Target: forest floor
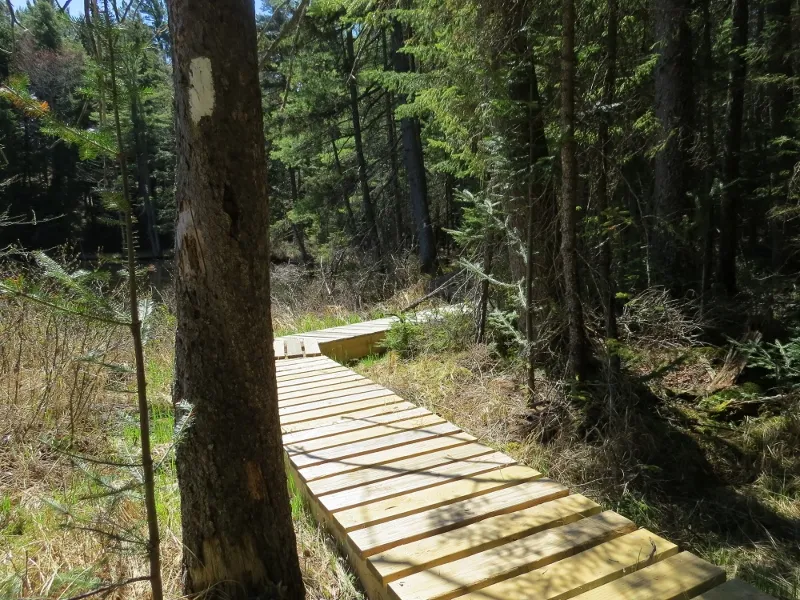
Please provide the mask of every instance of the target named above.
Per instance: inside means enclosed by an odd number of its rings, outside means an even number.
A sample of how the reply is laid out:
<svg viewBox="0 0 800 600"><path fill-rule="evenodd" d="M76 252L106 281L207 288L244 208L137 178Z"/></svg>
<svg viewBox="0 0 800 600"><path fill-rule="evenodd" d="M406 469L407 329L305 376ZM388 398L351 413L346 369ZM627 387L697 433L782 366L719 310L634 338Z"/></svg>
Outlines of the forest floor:
<svg viewBox="0 0 800 600"><path fill-rule="evenodd" d="M354 369L441 415L487 443L716 563L779 598L800 599L800 411L795 393L776 395L751 383L731 384L712 394L707 391L725 361L725 350L703 344L681 333L650 335L641 322L621 346L622 372L611 392L592 390L614 415L600 435L578 428L584 408L565 397L561 386L540 374L536 410L529 409L523 389L524 371L518 359L502 351L502 340L476 345L471 316L455 316L421 329L404 323L389 334L389 353L359 361ZM0 598L68 598L93 589L101 582L118 581L142 575L143 509L135 471L89 461L89 457L135 463L138 441L135 401L130 392L130 346L124 332L0 297ZM155 457L158 461L158 501L167 598L180 598L180 505L174 464L171 395L175 322L168 297L149 320L146 355ZM320 289L299 291L297 274L288 268L273 275L273 321L277 335L313 330L389 314L424 294L423 285L406 286L384 303L369 305L350 296L331 299ZM292 505L301 563L310 600L354 600L364 597L330 537L317 526L295 492ZM114 598L147 598L147 585L137 584L115 591ZM358 281L341 287L351 295ZM91 358L102 347L102 360Z"/></svg>
<svg viewBox="0 0 800 600"><path fill-rule="evenodd" d="M525 371L519 362L499 355L494 344L475 344L472 316L452 316L437 324L388 335L389 353L364 359L355 366L356 371L456 424L486 444L504 452L643 526L694 552L778 598L800 599L800 404L796 393L775 395L752 383L726 385L713 393L708 391L726 361L727 350L688 340L664 344L642 335L624 341L619 351L623 368L610 394L605 385L585 391L587 397L568 401L560 383L548 381L543 373L538 374L535 410L530 410L524 389ZM586 406L599 400L612 416L599 431L585 428Z"/></svg>

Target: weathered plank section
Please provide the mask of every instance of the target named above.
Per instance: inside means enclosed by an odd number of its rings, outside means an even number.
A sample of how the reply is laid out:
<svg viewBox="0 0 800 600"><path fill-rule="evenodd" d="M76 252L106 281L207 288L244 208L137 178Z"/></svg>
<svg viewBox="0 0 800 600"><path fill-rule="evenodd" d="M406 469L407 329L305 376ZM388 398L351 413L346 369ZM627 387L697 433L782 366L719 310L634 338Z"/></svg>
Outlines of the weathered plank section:
<svg viewBox="0 0 800 600"><path fill-rule="evenodd" d="M472 436L425 409L412 404L335 362L356 359L380 350L379 344L395 317L275 340L279 407L288 472L306 498L315 517L333 533L360 578L370 600L447 600L455 597L476 600L605 600L740 599L769 600L767 596L737 580L725 583L725 572L610 511L603 511L599 505L482 444Z"/></svg>

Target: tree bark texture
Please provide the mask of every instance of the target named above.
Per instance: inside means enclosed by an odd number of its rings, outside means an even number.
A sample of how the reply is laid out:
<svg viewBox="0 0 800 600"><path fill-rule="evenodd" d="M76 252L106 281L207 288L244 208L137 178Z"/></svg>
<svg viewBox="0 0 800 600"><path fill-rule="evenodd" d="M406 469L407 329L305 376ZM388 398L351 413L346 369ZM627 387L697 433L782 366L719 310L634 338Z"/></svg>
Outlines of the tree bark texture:
<svg viewBox="0 0 800 600"><path fill-rule="evenodd" d="M602 224L607 221L610 206L609 185L610 156L612 149L610 130L611 108L615 97L617 62L617 41L619 14L618 0L608 0L607 7L608 13L607 18L605 70L602 101L604 108L600 117L598 136L600 148L600 170L597 187L598 199L598 210ZM600 252L600 274L605 327L605 337L610 340L616 340L618 333L616 314L616 293L612 267L613 254L612 249L613 241L608 229L603 227ZM619 357L615 352L610 360L612 371L619 371Z"/></svg>
<svg viewBox="0 0 800 600"><path fill-rule="evenodd" d="M347 55L346 66L347 71L346 75L350 99L354 141L363 206L367 229L366 239L375 252L378 260L382 259L382 249L374 205L370 193L366 160L364 153L358 99L358 89L355 71L355 64L354 41L352 29L348 29L346 35L346 51Z"/></svg>
<svg viewBox="0 0 800 600"><path fill-rule="evenodd" d="M283 461L274 364L269 285L269 216L262 107L258 75L254 5L247 0L218 0L214 2L169 1L169 21L173 44L178 154L177 174L176 281L177 319L175 401L177 419L190 418L176 450L183 528L183 582L186 595L204 593L204 599L305 598L298 559Z"/></svg>
<svg viewBox="0 0 800 600"><path fill-rule="evenodd" d="M659 150L655 158L654 220L650 251L655 282L660 283L676 293L680 293L686 280L687 265L691 265L682 217L690 212L691 207L687 196L691 110L692 97L691 74L692 55L691 34L688 22L690 7L688 0L653 0L655 35L659 56L655 72L655 115L660 124L662 132Z"/></svg>
<svg viewBox="0 0 800 600"><path fill-rule="evenodd" d="M411 212L416 231L421 269L423 273L434 274L438 267L437 248L429 210L427 182L421 138L421 131L419 119L407 117L400 120L400 128L403 145L403 156L407 177ZM404 73L412 70L408 55L399 51L404 45L404 34L402 26L397 20L393 23L393 60L396 73ZM398 103L406 104L406 97L398 94Z"/></svg>
<svg viewBox="0 0 800 600"><path fill-rule="evenodd" d="M576 209L578 180L575 133L575 103L574 92L575 68L575 0L562 0L561 92L561 156L562 174L560 220L562 273L568 325L568 373L571 380L583 380L585 373L587 344L580 295L576 238Z"/></svg>

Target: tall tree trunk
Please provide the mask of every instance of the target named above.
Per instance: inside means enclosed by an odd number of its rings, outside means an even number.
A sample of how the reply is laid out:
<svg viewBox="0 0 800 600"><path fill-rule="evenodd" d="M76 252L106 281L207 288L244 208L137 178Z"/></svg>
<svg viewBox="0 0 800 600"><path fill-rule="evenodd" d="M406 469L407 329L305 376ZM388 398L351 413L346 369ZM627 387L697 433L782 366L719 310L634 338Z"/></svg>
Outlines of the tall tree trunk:
<svg viewBox="0 0 800 600"><path fill-rule="evenodd" d="M155 257L161 257L161 247L157 227L157 219L150 193L149 185L150 180L149 157L146 126L140 100L138 96L138 89L134 88L131 100L131 118L135 143L137 168L137 187L138 195L142 202L142 206L145 219L145 223L151 254Z"/></svg>
<svg viewBox="0 0 800 600"><path fill-rule="evenodd" d="M685 288L687 268L691 273L691 253L687 248L683 219L691 208L687 198L691 110L692 97L691 78L691 64L692 58L691 33L688 22L690 7L689 0L653 0L656 42L659 49L659 58L655 73L655 114L661 126L661 146L655 158L654 222L650 239L650 254L653 262L652 269L655 281L664 285L674 293L681 294Z"/></svg>
<svg viewBox="0 0 800 600"><path fill-rule="evenodd" d="M403 144L403 155L407 178L411 210L417 236L421 269L423 273L434 274L439 266L435 238L430 216L428 197L427 182L421 138L421 131L419 119L407 117L400 120L401 137ZM411 65L408 54L398 51L404 46L404 36L402 24L395 20L393 24L393 57L395 72L406 73L411 71ZM404 95L398 95L398 103L405 104L407 100Z"/></svg>
<svg viewBox="0 0 800 600"><path fill-rule="evenodd" d="M367 228L367 238L379 261L382 259L382 250L380 237L374 205L371 199L366 162L364 153L358 101L358 90L355 69L354 41L352 29L348 29L346 35L346 46L347 58L346 65L353 129L354 140L362 198L363 207Z"/></svg>
<svg viewBox="0 0 800 600"><path fill-rule="evenodd" d="M740 160L744 106L744 90L746 75L746 58L744 53L747 47L748 31L748 0L733 0L732 9L732 24L727 119L724 177L725 178L721 204L718 276L728 295L736 294L736 261L738 212L741 192L740 175Z"/></svg>
<svg viewBox="0 0 800 600"><path fill-rule="evenodd" d="M602 101L604 109L601 114L598 135L601 154L600 161L600 170L597 190L598 194L598 210L602 222L606 222L610 206L608 172L609 174L609 159L612 149L609 123L616 87L618 22L619 18L618 0L608 0L607 7L608 13L607 18L605 72ZM613 250L612 245L613 241L608 229L603 227L600 254L600 274L605 327L605 337L612 342L616 341L618 334L616 314L616 292L612 270ZM613 347L609 361L613 373L619 371L619 356Z"/></svg>
<svg viewBox="0 0 800 600"><path fill-rule="evenodd" d="M568 323L568 373L571 381L584 380L586 368L587 344L580 295L576 239L576 212L578 179L575 134L575 101L574 97L575 65L575 0L562 0L561 94L561 154L562 176L560 213L561 253L564 290Z"/></svg>
<svg viewBox="0 0 800 600"><path fill-rule="evenodd" d="M334 159L342 190L342 196L347 216L347 225L351 235L355 236L357 233L357 229L355 217L347 192L345 190L343 169L340 161L338 149L336 143L335 137L332 134L331 141Z"/></svg>
<svg viewBox="0 0 800 600"><path fill-rule="evenodd" d="M701 281L701 312L704 311L711 288L713 274L714 254L714 206L713 189L716 170L716 148L714 127L713 110L714 85L713 78L714 71L713 58L711 7L711 0L703 0L703 51L704 91L703 96L704 118L703 142L705 153L703 171L703 189L700 196L701 202L700 213L698 221L698 229L702 240L703 246Z"/></svg>
<svg viewBox="0 0 800 600"><path fill-rule="evenodd" d="M491 231L487 235L485 243L483 262L483 271L485 275L481 282L478 312L478 323L476 341L482 344L485 340L486 325L487 321L490 286L489 276L491 276L494 251L495 237Z"/></svg>
<svg viewBox="0 0 800 600"><path fill-rule="evenodd" d="M200 1L170 0L169 23L173 44L178 156L177 166L176 287L177 317L175 403L177 419L191 419L175 452L181 497L184 593L209 599L248 600L257 597L280 597L299 600L306 597L297 555L283 460L272 341L269 270L269 223L263 119L258 68L254 3L241 0Z"/></svg>
<svg viewBox="0 0 800 600"><path fill-rule="evenodd" d="M313 261L307 251L303 229L297 223L290 219L293 232L304 266L310 267ZM292 208L294 209L298 203L298 185L296 177L296 172L294 168L289 168L290 185L292 198Z"/></svg>
<svg viewBox="0 0 800 600"><path fill-rule="evenodd" d="M793 100L793 89L790 82L793 72L791 60L792 37L791 22L791 0L772 0L767 3L767 16L770 24L768 68L771 82L766 85L769 104L770 135L772 142L770 178L771 202L773 208L788 201L788 183L796 154L793 156L786 144L781 144L776 147L776 140L783 138L793 139L794 133L791 122L787 120L788 110ZM770 229L772 265L777 272L785 262L784 239L784 219L773 217L770 221Z"/></svg>
<svg viewBox="0 0 800 600"><path fill-rule="evenodd" d="M395 248L401 248L404 235L404 230L402 196L399 178L399 163L397 151L397 145L396 124L394 114L394 94L387 90L384 95L386 116L387 138L392 197L392 203L395 219ZM385 29L382 33L382 45L384 65L384 70L389 72L392 68Z"/></svg>

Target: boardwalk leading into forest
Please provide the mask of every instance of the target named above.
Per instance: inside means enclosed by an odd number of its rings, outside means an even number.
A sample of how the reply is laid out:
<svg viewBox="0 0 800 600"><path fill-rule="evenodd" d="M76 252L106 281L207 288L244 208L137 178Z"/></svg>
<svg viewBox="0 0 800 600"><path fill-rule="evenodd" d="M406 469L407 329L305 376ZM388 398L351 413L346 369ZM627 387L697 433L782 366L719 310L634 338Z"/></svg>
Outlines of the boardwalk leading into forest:
<svg viewBox="0 0 800 600"><path fill-rule="evenodd" d="M317 520L326 526L344 550L371 600L444 600L457 597L475 600L637 599L762 600L770 598L739 580L725 582L725 572L614 512L604 511L598 504L477 441L474 437L425 409L411 403L336 362L360 358L375 351L394 317L276 339L275 346L280 416L288 471L306 498Z"/></svg>

